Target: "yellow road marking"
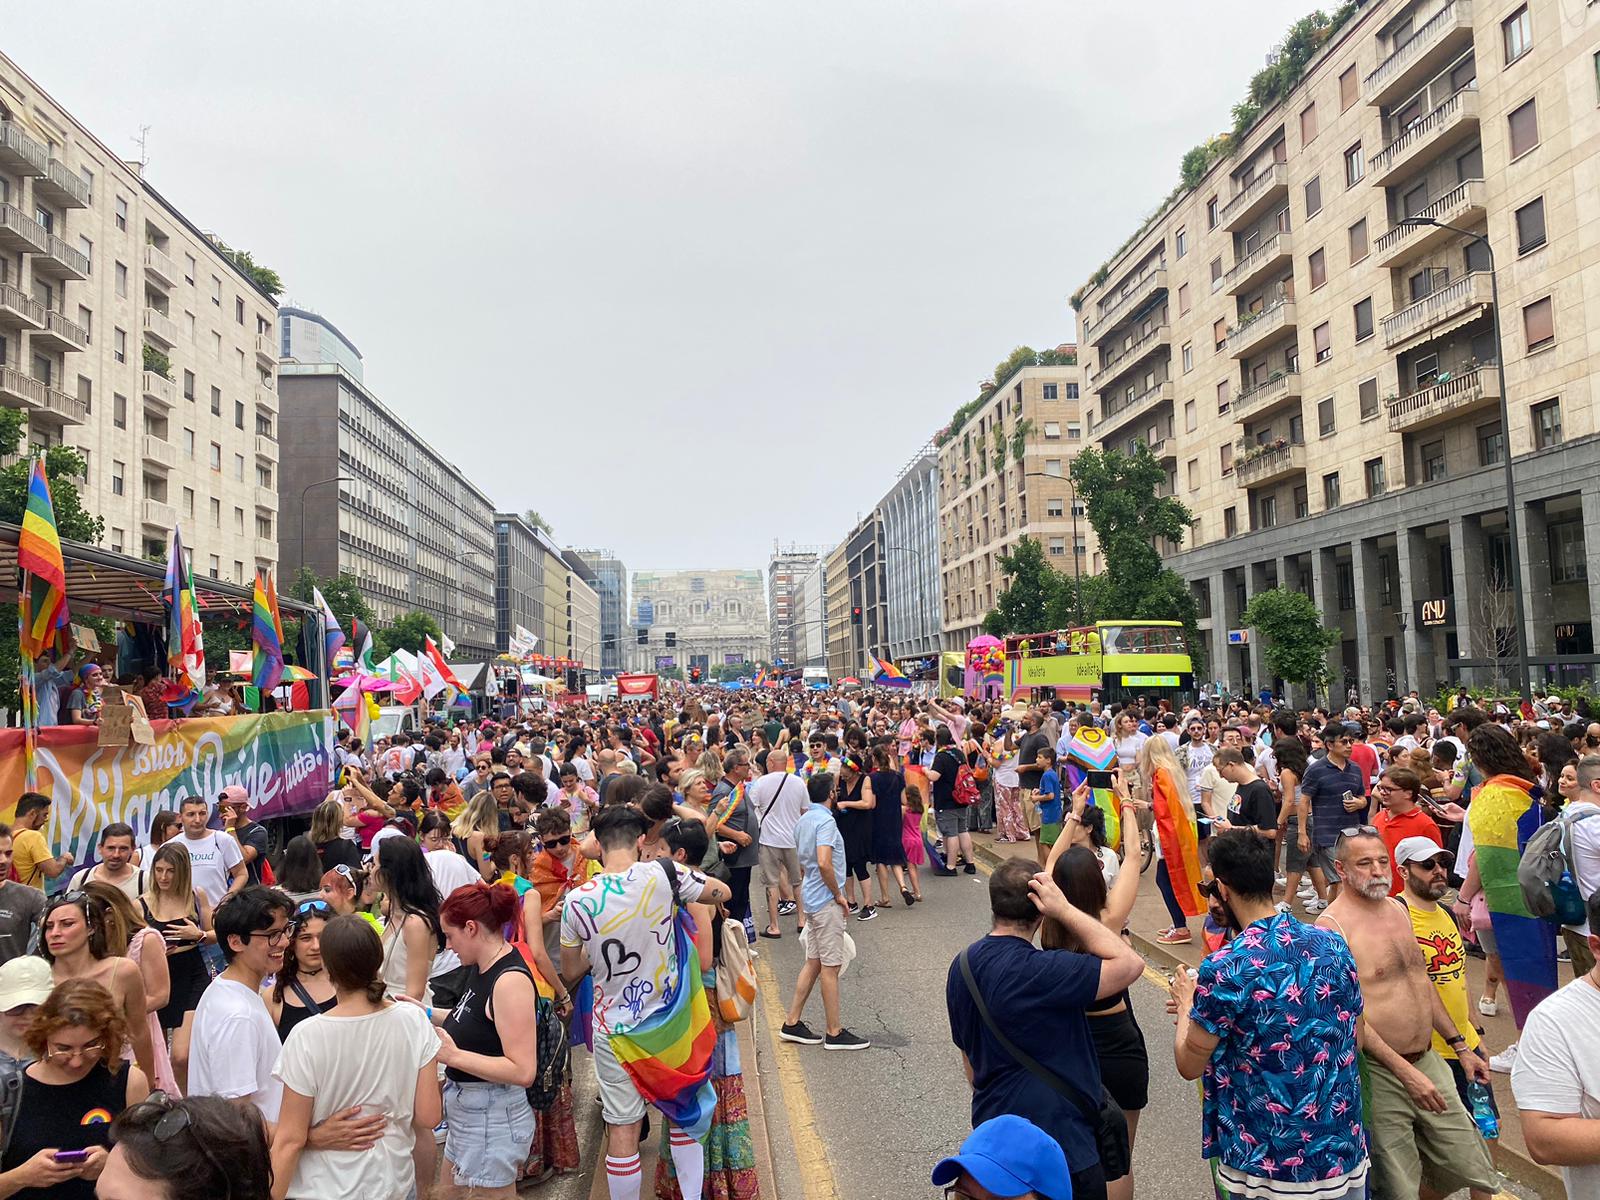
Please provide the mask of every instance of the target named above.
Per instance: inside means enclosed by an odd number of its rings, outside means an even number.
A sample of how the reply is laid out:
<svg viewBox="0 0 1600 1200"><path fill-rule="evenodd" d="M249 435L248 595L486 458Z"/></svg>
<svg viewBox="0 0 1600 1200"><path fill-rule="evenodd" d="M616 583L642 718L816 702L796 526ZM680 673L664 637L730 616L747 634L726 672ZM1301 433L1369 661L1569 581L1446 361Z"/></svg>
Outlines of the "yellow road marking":
<svg viewBox="0 0 1600 1200"><path fill-rule="evenodd" d="M780 1035L784 1014L776 977L766 955L754 962L762 996L759 1006L763 1012L773 1047L777 1073L781 1082L791 1137L802 1181L802 1194L809 1200L839 1200L840 1195L816 1120L796 1045L781 1040Z"/></svg>

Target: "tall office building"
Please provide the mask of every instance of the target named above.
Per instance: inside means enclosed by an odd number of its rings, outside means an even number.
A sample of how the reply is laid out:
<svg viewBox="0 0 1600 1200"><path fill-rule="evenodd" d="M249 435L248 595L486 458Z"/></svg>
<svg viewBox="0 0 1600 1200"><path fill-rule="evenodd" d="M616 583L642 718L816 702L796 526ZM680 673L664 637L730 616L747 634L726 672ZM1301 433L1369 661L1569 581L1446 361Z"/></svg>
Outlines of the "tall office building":
<svg viewBox="0 0 1600 1200"><path fill-rule="evenodd" d="M904 466L891 489L876 506L883 538L885 604L887 625L884 642L889 658L936 656L941 648L942 610L940 585L938 459L931 441Z"/></svg>
<svg viewBox="0 0 1600 1200"><path fill-rule="evenodd" d="M304 364L336 364L358 382L363 382L363 360L361 354L350 340L326 318L310 310L290 305L279 307L279 331L278 354L283 361Z"/></svg>
<svg viewBox="0 0 1600 1200"><path fill-rule="evenodd" d="M823 604L825 612L825 655L830 679L837 680L850 676L855 669L854 634L851 618L851 596L848 548L848 541L842 541L829 552L825 559L824 590Z"/></svg>
<svg viewBox="0 0 1600 1200"><path fill-rule="evenodd" d="M570 660L583 663L585 675L592 673L597 676L602 672L603 650L601 631L602 607L598 575L585 558L573 550L565 550L561 556L565 589L565 644L561 653Z"/></svg>
<svg viewBox="0 0 1600 1200"><path fill-rule="evenodd" d="M770 642L763 573L755 570L716 569L654 572L635 571L632 583L633 601L654 613L643 645L634 640L630 648L634 663L646 669L673 666L688 671L697 665L707 679L713 666L760 662L769 654Z"/></svg>
<svg viewBox="0 0 1600 1200"><path fill-rule="evenodd" d="M548 655L556 653L549 643L545 607L545 556L534 529L518 513L496 513L494 517L496 566L495 583L495 647L498 652L506 652L518 626L538 637L535 653Z"/></svg>
<svg viewBox="0 0 1600 1200"><path fill-rule="evenodd" d="M594 574L600 609L599 624L600 651L599 670L607 677L617 674L623 669L624 638L633 632L627 627L628 600L626 568L613 551L602 549L576 549L571 552L579 556Z"/></svg>
<svg viewBox="0 0 1600 1200"><path fill-rule="evenodd" d="M1594 60L1600 9L1539 0L1495 7L1461 0L1375 0L1356 9L1311 57L1291 91L1266 109L1193 186L1170 199L1076 297L1096 414L1092 437L1106 447L1156 441L1178 497L1196 514L1189 540L1168 562L1190 582L1201 604L1213 677L1248 693L1267 681L1258 643L1230 644L1250 596L1273 585L1306 591L1342 638L1329 663L1340 695L1353 682L1366 696L1500 678L1514 620L1512 560L1521 571L1536 678L1592 678L1600 560L1600 452L1593 392L1600 356L1588 333L1600 321L1587 246L1600 206L1586 175L1600 151L1600 94ZM1504 466L1511 454L1516 485L1515 538L1508 522Z"/></svg>
<svg viewBox="0 0 1600 1200"><path fill-rule="evenodd" d="M823 555L819 555L803 575L796 590L792 621L795 645L793 662L803 667L827 667L827 618L825 574L828 560Z"/></svg>
<svg viewBox="0 0 1600 1200"><path fill-rule="evenodd" d="M89 468L80 492L85 509L103 518L109 548L138 556L165 555L173 527L181 521L196 573L243 583L276 562L278 441L274 297L144 178L139 164L125 162L9 59L0 54L0 404L26 411L29 444L75 446Z"/></svg>
<svg viewBox="0 0 1600 1200"><path fill-rule="evenodd" d="M867 682L875 673L869 657L887 658L888 615L883 527L880 515L875 510L860 520L847 537L845 543L849 617L849 672Z"/></svg>
<svg viewBox="0 0 1600 1200"><path fill-rule="evenodd" d="M414 609L433 616L462 659L488 659L496 652L496 523L492 501L363 385L336 364L282 364L279 381L285 454L278 498L285 521L280 546L284 573L291 578L303 563L323 578L341 572L356 577L378 620L386 623Z"/></svg>
<svg viewBox="0 0 1600 1200"><path fill-rule="evenodd" d="M767 569L768 608L771 626L771 644L769 654L771 661L792 664L799 661L798 643L802 632L798 627L798 588L805 575L819 560L819 551L792 546L781 550L776 542Z"/></svg>

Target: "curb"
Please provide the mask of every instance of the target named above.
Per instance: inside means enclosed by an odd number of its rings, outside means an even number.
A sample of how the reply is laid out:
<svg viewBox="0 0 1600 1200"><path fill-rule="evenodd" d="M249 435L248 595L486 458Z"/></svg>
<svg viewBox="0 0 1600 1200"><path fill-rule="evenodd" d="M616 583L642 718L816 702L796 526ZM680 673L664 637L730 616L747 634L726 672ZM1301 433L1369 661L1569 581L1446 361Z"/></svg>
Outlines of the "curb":
<svg viewBox="0 0 1600 1200"><path fill-rule="evenodd" d="M1506 1178L1543 1200L1565 1200L1567 1193L1560 1176L1499 1141L1490 1143L1491 1155L1495 1166ZM1131 930L1128 935L1134 947L1152 966L1163 972L1185 969L1189 965L1162 944ZM1003 855L987 844L975 844L974 851L977 858L990 868L997 867L1013 856Z"/></svg>

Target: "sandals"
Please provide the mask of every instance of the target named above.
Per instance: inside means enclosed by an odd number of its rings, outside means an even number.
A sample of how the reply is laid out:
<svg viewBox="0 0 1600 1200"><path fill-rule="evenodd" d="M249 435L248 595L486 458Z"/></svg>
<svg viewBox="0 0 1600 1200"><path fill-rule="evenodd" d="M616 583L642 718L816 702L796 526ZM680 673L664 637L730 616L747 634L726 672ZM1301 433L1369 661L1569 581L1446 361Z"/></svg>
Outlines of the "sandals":
<svg viewBox="0 0 1600 1200"><path fill-rule="evenodd" d="M901 888L900 893L906 907L912 906L920 897L915 896L909 889Z"/></svg>
<svg viewBox="0 0 1600 1200"><path fill-rule="evenodd" d="M775 940L781 939L782 936L781 931L774 932L764 929L759 932L759 937Z"/></svg>

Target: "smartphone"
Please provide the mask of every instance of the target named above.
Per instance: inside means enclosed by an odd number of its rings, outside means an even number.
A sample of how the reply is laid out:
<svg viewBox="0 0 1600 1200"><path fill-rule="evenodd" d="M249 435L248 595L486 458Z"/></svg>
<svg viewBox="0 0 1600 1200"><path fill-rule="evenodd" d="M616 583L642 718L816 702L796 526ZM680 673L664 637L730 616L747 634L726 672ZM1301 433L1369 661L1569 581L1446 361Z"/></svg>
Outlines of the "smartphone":
<svg viewBox="0 0 1600 1200"><path fill-rule="evenodd" d="M86 1149L56 1151L52 1156L53 1161L58 1164L66 1165L86 1163L90 1152Z"/></svg>
<svg viewBox="0 0 1600 1200"><path fill-rule="evenodd" d="M1091 770L1086 773L1086 780L1091 788L1101 788L1108 789L1113 786L1113 772L1109 771Z"/></svg>

